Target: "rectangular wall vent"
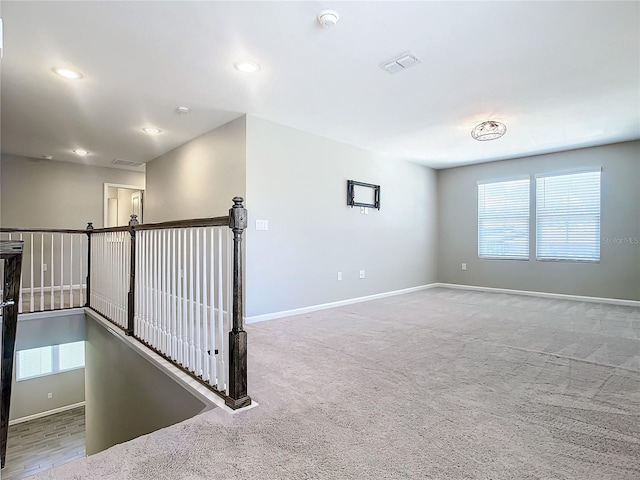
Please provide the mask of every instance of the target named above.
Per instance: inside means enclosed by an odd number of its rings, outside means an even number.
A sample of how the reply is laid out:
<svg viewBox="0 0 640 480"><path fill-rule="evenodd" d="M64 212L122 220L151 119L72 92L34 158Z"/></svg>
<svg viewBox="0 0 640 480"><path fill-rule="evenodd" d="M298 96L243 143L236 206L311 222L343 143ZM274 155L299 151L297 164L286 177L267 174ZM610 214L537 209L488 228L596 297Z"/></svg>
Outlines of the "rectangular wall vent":
<svg viewBox="0 0 640 480"><path fill-rule="evenodd" d="M399 72L416 65L421 62L417 57L410 53L405 53L389 61L385 62L380 67L392 74Z"/></svg>
<svg viewBox="0 0 640 480"><path fill-rule="evenodd" d="M143 165L143 163L132 161L125 160L121 159L115 159L110 163L117 165L122 165L127 166L138 167Z"/></svg>

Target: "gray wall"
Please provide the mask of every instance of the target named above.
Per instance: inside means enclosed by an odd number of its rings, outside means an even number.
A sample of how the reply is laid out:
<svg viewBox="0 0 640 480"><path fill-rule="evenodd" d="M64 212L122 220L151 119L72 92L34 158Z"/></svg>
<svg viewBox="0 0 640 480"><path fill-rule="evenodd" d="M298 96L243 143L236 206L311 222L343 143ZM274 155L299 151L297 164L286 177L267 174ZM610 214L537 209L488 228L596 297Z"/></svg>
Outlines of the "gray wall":
<svg viewBox="0 0 640 480"><path fill-rule="evenodd" d="M438 282L612 298L640 300L640 192L640 141L631 142L470 166L438 171ZM551 172L602 166L601 197L601 263L555 262L539 262L535 260L535 212L532 206L530 232L530 261L477 259L477 181L527 175ZM463 262L467 263L467 271L460 270Z"/></svg>
<svg viewBox="0 0 640 480"><path fill-rule="evenodd" d="M205 404L186 391L166 374L118 337L112 334L98 322L88 317L87 323L86 372L86 440L87 454L91 455L115 445L193 417L205 408Z"/></svg>
<svg viewBox="0 0 640 480"><path fill-rule="evenodd" d="M245 117L242 116L183 145L147 163L146 169L147 187L145 194L144 219L146 223L172 220L226 215L232 204L233 196L245 196L245 148L246 126Z"/></svg>
<svg viewBox="0 0 640 480"><path fill-rule="evenodd" d="M93 221L95 227L103 227L104 183L114 183L144 186L145 173L109 168L93 167L72 163L52 161L2 154L0 168L0 224L5 227L44 228L85 228L88 221Z"/></svg>
<svg viewBox="0 0 640 480"><path fill-rule="evenodd" d="M74 404L84 401L85 397L84 369L80 369L16 382L14 369L10 421ZM16 350L23 350L45 346L61 344L85 340L85 316L83 311L79 313L25 320L24 316L19 316L16 344ZM53 393L53 399L48 398L47 393Z"/></svg>
<svg viewBox="0 0 640 480"><path fill-rule="evenodd" d="M247 207L249 211L249 225L246 241L246 288L247 316L259 315L428 284L436 281L436 175L434 170L401 160L384 158L371 152L254 117L247 116ZM381 211L370 209L368 215L361 215L359 209L346 206L346 184L348 179L381 185ZM255 219L269 220L269 231L256 231ZM360 269L366 270L366 279L357 278ZM337 271L342 271L343 281L337 281Z"/></svg>

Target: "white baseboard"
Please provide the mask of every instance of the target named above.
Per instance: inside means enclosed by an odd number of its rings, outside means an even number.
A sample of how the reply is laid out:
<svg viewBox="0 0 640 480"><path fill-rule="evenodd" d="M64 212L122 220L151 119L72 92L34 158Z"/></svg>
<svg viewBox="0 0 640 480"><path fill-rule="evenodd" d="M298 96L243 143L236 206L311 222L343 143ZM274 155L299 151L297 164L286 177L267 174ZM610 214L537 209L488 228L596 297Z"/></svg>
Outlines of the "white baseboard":
<svg viewBox="0 0 640 480"><path fill-rule="evenodd" d="M62 412L86 405L85 404L85 400L81 402L61 407L43 412L23 417L9 421L9 426L44 417L50 415Z"/></svg>
<svg viewBox="0 0 640 480"><path fill-rule="evenodd" d="M404 294L427 289L440 285L438 284L429 284L424 285L366 296L353 298L339 301L316 305L294 309L276 312L267 314L251 316L245 318L246 323L253 323L298 315L328 309L369 301L386 297Z"/></svg>
<svg viewBox="0 0 640 480"><path fill-rule="evenodd" d="M640 301L623 299L610 298L586 296L530 291L479 286L443 283L437 283L432 286L455 289L482 291L498 293L502 293L549 298L551 298L587 302L620 305L625 306L640 307Z"/></svg>

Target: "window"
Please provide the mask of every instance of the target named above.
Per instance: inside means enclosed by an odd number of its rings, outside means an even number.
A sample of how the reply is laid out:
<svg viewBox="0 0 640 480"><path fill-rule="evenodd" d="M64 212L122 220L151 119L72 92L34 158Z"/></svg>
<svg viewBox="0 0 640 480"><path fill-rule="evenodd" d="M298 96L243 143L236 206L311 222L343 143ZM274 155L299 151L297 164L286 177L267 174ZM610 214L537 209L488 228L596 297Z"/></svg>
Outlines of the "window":
<svg viewBox="0 0 640 480"><path fill-rule="evenodd" d="M530 180L527 178L518 180L478 183L478 258L520 259L529 260L529 223L530 201Z"/></svg>
<svg viewBox="0 0 640 480"><path fill-rule="evenodd" d="M84 341L50 346L18 351L16 357L16 380L22 380L56 373L84 367L85 359Z"/></svg>
<svg viewBox="0 0 640 480"><path fill-rule="evenodd" d="M536 177L536 216L537 228L536 259L541 260L566 260L599 261L600 257L600 183L601 171L597 170L570 174L540 175Z"/></svg>

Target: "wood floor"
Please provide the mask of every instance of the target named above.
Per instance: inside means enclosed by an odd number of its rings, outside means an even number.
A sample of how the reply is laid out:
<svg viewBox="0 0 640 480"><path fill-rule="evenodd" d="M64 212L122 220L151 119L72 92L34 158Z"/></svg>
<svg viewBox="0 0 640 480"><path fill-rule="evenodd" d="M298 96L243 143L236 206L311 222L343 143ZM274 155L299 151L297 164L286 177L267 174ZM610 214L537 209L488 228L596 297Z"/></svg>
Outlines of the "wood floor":
<svg viewBox="0 0 640 480"><path fill-rule="evenodd" d="M42 471L85 457L85 407L79 407L70 410L11 426L9 430L6 463L1 475L3 480L14 480L23 479Z"/></svg>

